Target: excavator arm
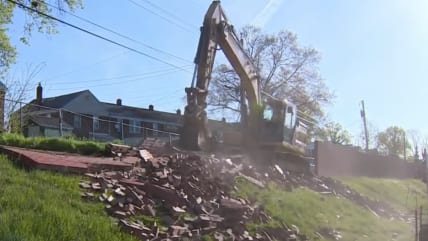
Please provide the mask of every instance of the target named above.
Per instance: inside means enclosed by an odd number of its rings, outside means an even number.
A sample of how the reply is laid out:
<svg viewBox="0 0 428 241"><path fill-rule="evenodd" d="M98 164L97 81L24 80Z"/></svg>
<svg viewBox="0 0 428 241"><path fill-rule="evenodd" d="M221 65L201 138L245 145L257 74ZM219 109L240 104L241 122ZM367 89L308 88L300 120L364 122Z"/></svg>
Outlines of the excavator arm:
<svg viewBox="0 0 428 241"><path fill-rule="evenodd" d="M183 128L180 140L182 146L188 149L205 149L210 143L211 135L207 127L206 99L215 57L218 46L220 46L224 54L240 78L240 85L246 101L241 102L241 123L245 126L247 138L243 140L257 140L257 134L262 108L259 94L258 79L256 69L251 60L242 47L241 44L220 5L220 1L213 1L208 10L204 19L195 60L195 70L196 84L194 77L190 88L186 88L187 100L187 106L185 107Z"/></svg>
<svg viewBox="0 0 428 241"><path fill-rule="evenodd" d="M181 146L187 149L192 149L196 150L207 149L212 146L206 110L206 100L216 52L218 47L222 49L224 54L240 78L241 104L241 130L243 145L252 149L255 145L262 146L271 143L282 146L285 140L293 146L300 146L299 150L303 149L307 135L305 126L296 120L294 127L288 133L285 129L285 118L290 106L285 100L280 100L270 96L265 96L267 100L261 101L257 71L251 59L244 50L239 39L234 31L233 27L229 22L219 1L213 1L208 10L204 19L195 60L195 75L192 81L191 87L185 89L187 96L187 105L184 112L184 122L180 137ZM272 110L272 118L266 119L263 115L266 106Z"/></svg>

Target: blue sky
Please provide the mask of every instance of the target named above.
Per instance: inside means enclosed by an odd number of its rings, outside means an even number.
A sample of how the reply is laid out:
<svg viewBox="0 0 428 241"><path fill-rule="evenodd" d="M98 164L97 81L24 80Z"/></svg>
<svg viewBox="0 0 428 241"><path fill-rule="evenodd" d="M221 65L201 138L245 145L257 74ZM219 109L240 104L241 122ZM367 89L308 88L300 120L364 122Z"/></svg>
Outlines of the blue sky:
<svg viewBox="0 0 428 241"><path fill-rule="evenodd" d="M426 77L428 54L428 27L428 1L420 0L407 1L403 0L349 0L345 1L293 0L223 0L222 4L231 22L238 28L250 23L261 26L266 32L273 33L286 29L296 33L300 44L316 48L322 55L320 71L328 86L336 95L334 103L325 107L329 117L341 124L356 136L361 131L360 101L365 100L367 117L372 124L381 130L394 124L407 129L417 129L428 134L427 115L425 104L428 92ZM137 49L181 68L179 69L129 51L65 26L58 24L59 34L48 36L34 33L29 46L21 44L18 40L21 35L24 18L21 10L16 10L13 24L10 28L13 43L17 46L19 54L13 71L21 71L26 64L45 64L34 82L42 82L45 96L53 96L86 89L90 89L101 101L113 102L120 97L125 105L146 107L153 103L156 110L171 111L184 107L184 88L190 84L192 73L192 64L199 36L199 27L211 1L207 0L149 0L181 20L175 22L170 15L164 13L142 0L132 0L146 7L141 9L129 1L110 0L106 1L84 1L85 7L76 14L149 45L179 57L183 60L160 53L144 46L116 36L67 15L60 16L65 20ZM152 13L168 17L170 22Z"/></svg>

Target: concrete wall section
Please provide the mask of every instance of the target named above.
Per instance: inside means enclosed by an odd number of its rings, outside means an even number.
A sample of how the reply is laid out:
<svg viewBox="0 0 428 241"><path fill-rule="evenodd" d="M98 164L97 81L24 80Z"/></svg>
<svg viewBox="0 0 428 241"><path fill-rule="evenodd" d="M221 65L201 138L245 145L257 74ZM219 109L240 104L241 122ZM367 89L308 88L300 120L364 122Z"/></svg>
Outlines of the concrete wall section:
<svg viewBox="0 0 428 241"><path fill-rule="evenodd" d="M404 161L398 157L390 156L384 156L374 153L365 153L352 146L346 146L338 145L327 142L316 142L315 145L316 170L318 175L325 176L362 176L375 177L398 178L421 178L426 167L421 163L412 163Z"/></svg>

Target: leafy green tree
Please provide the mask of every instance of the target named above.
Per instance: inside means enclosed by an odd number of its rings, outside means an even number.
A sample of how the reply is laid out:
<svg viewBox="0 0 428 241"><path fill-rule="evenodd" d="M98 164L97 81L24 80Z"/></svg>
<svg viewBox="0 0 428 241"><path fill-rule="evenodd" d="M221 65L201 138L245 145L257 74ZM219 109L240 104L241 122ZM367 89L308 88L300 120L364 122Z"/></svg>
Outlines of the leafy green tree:
<svg viewBox="0 0 428 241"><path fill-rule="evenodd" d="M320 139L324 141L329 141L335 144L345 145L351 143L351 134L345 129L343 127L340 123L334 122L328 122L328 123L318 130L316 134L318 139Z"/></svg>
<svg viewBox="0 0 428 241"><path fill-rule="evenodd" d="M12 23L14 10L20 7L8 0L0 0L0 78L9 69L10 65L14 63L17 54L15 46L12 45L10 38L8 35L8 26ZM23 27L24 30L20 40L28 45L30 36L35 30L41 33L51 34L56 32L56 22L46 17L30 11L21 10L25 12L25 17L26 21ZM82 3L81 0L55 0L53 4L48 4L44 1L38 0L14 0L17 2L25 5L44 13L51 14L56 9L66 9L73 11L77 8L82 7Z"/></svg>
<svg viewBox="0 0 428 241"><path fill-rule="evenodd" d="M290 32L285 30L275 34L267 34L261 31L261 29L251 26L245 26L238 34L242 39L244 49L253 62L260 80L259 84L262 92L278 98L285 98L295 103L300 111L318 120L325 116L321 106L331 102L333 95L329 90L322 79L318 70L318 66L320 61L320 55L315 49L307 47L303 47L299 45L296 35ZM211 111L226 110L230 114L239 114L240 99L240 81L239 77L233 69L230 64L220 64L213 71L208 100L208 107Z"/></svg>
<svg viewBox="0 0 428 241"><path fill-rule="evenodd" d="M377 138L378 150L386 154L404 157L404 152L408 150L411 146L409 142L404 129L400 127L396 126L392 126L387 128L387 129L383 131L378 133Z"/></svg>

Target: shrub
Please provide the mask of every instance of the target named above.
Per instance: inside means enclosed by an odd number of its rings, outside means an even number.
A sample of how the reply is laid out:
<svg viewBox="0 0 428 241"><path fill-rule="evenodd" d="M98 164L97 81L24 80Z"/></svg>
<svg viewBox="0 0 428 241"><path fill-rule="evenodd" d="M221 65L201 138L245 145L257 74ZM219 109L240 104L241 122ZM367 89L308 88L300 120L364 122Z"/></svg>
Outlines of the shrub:
<svg viewBox="0 0 428 241"><path fill-rule="evenodd" d="M85 155L99 155L105 153L105 143L98 142L94 141L82 140L78 140L74 137L44 137L40 136L36 137L29 137L27 138L19 134L1 133L0 136L0 145L16 146L17 147L38 149L45 150L66 152L73 153L77 153Z"/></svg>
<svg viewBox="0 0 428 241"><path fill-rule="evenodd" d="M100 143L91 142L87 141L87 142L80 141L76 141L75 147L76 147L78 153L82 154L83 155L100 154L105 148L104 146L100 145Z"/></svg>
<svg viewBox="0 0 428 241"><path fill-rule="evenodd" d="M71 152L71 153L76 152L76 149L72 141L64 139L58 138L47 138L40 140L40 142L34 148L41 149L56 151Z"/></svg>

